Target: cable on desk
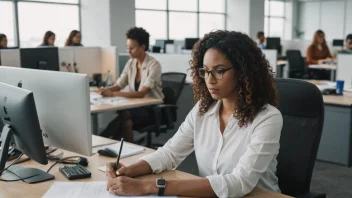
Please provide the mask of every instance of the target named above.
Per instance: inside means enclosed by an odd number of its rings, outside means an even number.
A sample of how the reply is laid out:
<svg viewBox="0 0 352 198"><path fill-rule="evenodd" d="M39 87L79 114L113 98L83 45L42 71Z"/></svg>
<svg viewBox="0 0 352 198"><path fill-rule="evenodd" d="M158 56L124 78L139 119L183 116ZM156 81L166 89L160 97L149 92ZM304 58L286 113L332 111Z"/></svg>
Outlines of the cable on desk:
<svg viewBox="0 0 352 198"><path fill-rule="evenodd" d="M73 158L78 158L82 156L69 156L71 157L66 157L59 160L54 163L47 171L48 174L49 172L56 164L65 162L65 160Z"/></svg>
<svg viewBox="0 0 352 198"><path fill-rule="evenodd" d="M18 180L8 180L0 179L0 181L7 181L5 182L14 181L18 181L20 180L24 182L24 179L12 171L7 169L9 168L14 164L16 164L19 159L23 156L23 153L21 153L11 164L2 170L0 172L0 176L4 171L8 171L10 172L19 178Z"/></svg>
<svg viewBox="0 0 352 198"><path fill-rule="evenodd" d="M7 170L9 169L7 168L9 168L19 160L23 155L23 153L19 155L10 165L6 167L2 170L1 169L0 174Z"/></svg>

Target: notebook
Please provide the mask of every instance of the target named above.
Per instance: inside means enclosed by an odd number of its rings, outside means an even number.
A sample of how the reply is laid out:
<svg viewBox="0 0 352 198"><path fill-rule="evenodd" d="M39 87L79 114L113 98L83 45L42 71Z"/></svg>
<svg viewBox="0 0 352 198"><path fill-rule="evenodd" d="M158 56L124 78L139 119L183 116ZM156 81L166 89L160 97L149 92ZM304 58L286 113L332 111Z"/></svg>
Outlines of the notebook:
<svg viewBox="0 0 352 198"><path fill-rule="evenodd" d="M126 143L124 143L123 146L122 152L120 158L124 158L135 155L142 153L146 150L145 148L133 145ZM117 153L119 153L120 145L120 143L117 143L113 144L102 146L102 148L109 148L113 150Z"/></svg>

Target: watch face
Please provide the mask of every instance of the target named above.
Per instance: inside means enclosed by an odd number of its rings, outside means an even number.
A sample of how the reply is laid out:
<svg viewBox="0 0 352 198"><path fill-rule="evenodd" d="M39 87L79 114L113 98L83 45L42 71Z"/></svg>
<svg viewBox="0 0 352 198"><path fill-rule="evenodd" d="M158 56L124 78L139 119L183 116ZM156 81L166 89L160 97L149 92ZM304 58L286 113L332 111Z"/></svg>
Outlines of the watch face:
<svg viewBox="0 0 352 198"><path fill-rule="evenodd" d="M157 181L157 185L163 186L167 184L166 183L165 179L158 179Z"/></svg>

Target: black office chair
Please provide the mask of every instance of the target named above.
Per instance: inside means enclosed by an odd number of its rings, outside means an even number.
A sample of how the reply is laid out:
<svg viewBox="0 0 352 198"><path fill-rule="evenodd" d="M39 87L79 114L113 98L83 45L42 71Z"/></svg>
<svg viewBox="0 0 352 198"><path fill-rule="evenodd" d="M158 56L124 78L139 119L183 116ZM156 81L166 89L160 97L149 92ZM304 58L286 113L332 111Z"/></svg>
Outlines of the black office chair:
<svg viewBox="0 0 352 198"><path fill-rule="evenodd" d="M287 50L286 55L289 66L289 72L288 76L289 78L304 79L308 79L309 77L308 73L307 72L308 68L303 57L301 56L301 52L298 50Z"/></svg>
<svg viewBox="0 0 352 198"><path fill-rule="evenodd" d="M164 98L164 104L159 105L154 108L155 116L156 119L154 123L141 129L137 129L137 131L142 132L147 132L147 142L146 146L152 148L163 146L156 144L152 144L152 137L154 133L157 138L161 133L165 133L169 130L174 128L174 123L177 119L177 106L176 104L185 84L185 80L187 75L184 73L171 72L167 73L162 73L162 83Z"/></svg>
<svg viewBox="0 0 352 198"><path fill-rule="evenodd" d="M279 186L283 194L303 198L325 198L326 194L310 192L310 184L323 128L324 116L324 109L322 95L318 88L314 85L306 81L290 79L283 79L277 78L276 82L278 90L280 104L278 108L282 114L283 118L283 125L280 142L280 149L277 158L278 162L277 171Z"/></svg>

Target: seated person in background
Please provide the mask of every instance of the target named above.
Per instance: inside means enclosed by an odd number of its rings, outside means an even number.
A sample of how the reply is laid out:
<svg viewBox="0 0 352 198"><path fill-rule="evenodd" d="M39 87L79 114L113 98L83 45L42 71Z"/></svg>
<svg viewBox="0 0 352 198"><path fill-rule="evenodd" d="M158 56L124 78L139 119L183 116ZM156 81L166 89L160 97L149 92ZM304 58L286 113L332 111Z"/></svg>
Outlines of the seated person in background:
<svg viewBox="0 0 352 198"><path fill-rule="evenodd" d="M111 97L118 96L132 98L143 98L145 97L163 99L161 75L161 67L159 62L154 58L146 53L149 46L149 33L143 28L134 27L126 32L127 42L127 49L130 56L130 60L126 64L122 72L115 85L112 87L101 90L101 94L106 97ZM118 111L118 117L109 124L107 128L103 131L102 136L109 137L116 137L113 139L118 139L122 136L127 140L125 141L133 142L133 137L132 128L142 127L155 122L155 117L152 109L144 107L145 108L132 109L128 111ZM119 91L128 86L128 92L121 92Z"/></svg>
<svg viewBox="0 0 352 198"><path fill-rule="evenodd" d="M47 31L44 36L43 39L43 41L41 45L39 46L42 47L50 47L50 46L54 47L55 39L55 34L51 31Z"/></svg>
<svg viewBox="0 0 352 198"><path fill-rule="evenodd" d="M195 151L201 179L185 180L166 180L165 194L189 197L241 197L247 194L257 187L273 191L280 192L276 175L277 162L276 157L279 151L279 143L283 121L280 111L276 108L278 104L278 95L271 68L254 41L246 35L238 32L220 30L206 34L193 48L191 66L193 78L193 91L196 104L176 133L166 144L155 152L144 157L140 161L128 166L119 163L116 173L113 169L113 163L107 163L107 189L112 193L120 195L137 195L158 193L158 189L155 184L155 180L137 180L132 177L175 169L189 154Z"/></svg>
<svg viewBox="0 0 352 198"><path fill-rule="evenodd" d="M265 45L266 39L263 31L261 31L257 33L257 44L260 49L265 49L266 47L266 43Z"/></svg>
<svg viewBox="0 0 352 198"><path fill-rule="evenodd" d="M84 46L81 43L81 34L80 32L76 30L72 30L67 39L65 43L65 46Z"/></svg>
<svg viewBox="0 0 352 198"><path fill-rule="evenodd" d="M5 34L1 34L0 32L0 49L6 49L7 47L7 42L8 44L7 38Z"/></svg>
<svg viewBox="0 0 352 198"><path fill-rule="evenodd" d="M309 65L320 64L324 64L324 62L333 61L333 59L329 49L326 43L325 36L324 32L321 30L317 30L314 35L313 40L310 46L308 47L307 52L306 58Z"/></svg>
<svg viewBox="0 0 352 198"><path fill-rule="evenodd" d="M348 34L350 35L347 35L346 39L345 43L346 41L345 46L345 50L352 50L352 34Z"/></svg>

